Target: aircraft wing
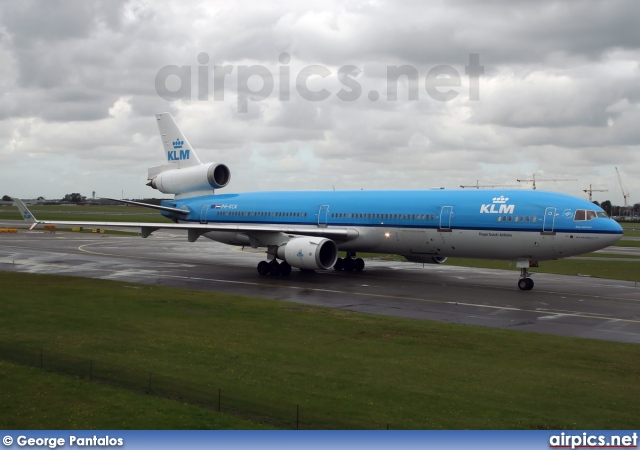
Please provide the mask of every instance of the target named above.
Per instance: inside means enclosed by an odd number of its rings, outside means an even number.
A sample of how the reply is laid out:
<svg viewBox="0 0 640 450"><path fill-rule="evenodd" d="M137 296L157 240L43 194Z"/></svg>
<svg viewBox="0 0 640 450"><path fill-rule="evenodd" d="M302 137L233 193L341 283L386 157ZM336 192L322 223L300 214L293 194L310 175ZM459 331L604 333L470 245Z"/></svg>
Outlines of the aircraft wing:
<svg viewBox="0 0 640 450"><path fill-rule="evenodd" d="M344 241L355 239L359 234L357 230L343 227L329 228L310 226L289 226L245 224L193 223L160 223L126 222L72 221L37 220L20 199L13 198L24 219L33 223L31 229L40 224L66 226L84 226L96 228L106 227L111 228L140 228L142 237L147 237L153 232L160 229L187 230L190 232L189 241L195 240L200 235L208 231L239 233L250 235L257 234L271 233L275 234L279 233L304 236L323 237Z"/></svg>

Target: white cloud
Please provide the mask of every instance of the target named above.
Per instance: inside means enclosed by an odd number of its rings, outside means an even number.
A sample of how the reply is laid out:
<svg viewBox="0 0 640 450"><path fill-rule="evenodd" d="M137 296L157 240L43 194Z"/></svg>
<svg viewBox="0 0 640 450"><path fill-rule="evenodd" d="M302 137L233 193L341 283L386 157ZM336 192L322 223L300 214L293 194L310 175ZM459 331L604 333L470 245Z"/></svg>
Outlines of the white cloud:
<svg viewBox="0 0 640 450"><path fill-rule="evenodd" d="M230 191L261 189L309 189L458 187L479 180L497 184L517 184L516 179L532 176L580 181L540 183L540 187L581 195L589 183L610 191L595 198L623 202L613 167L618 165L634 202L640 201L640 157L640 84L640 28L636 25L640 4L630 0L584 2L444 1L381 1L232 3L214 2L183 3L172 1L25 1L0 4L0 148L4 163L0 170L0 195L60 197L69 192L110 196L151 196L159 194L145 186L146 168L161 163L162 151L153 113L171 111L203 159L224 162L233 170ZM156 74L169 64L191 68L191 98L169 102L156 93ZM446 103L430 97L424 82L430 70L439 65L452 66L460 75L460 86L451 87L458 95ZM412 66L418 74L417 101L409 101L410 83L402 76L397 83L398 100L388 102L386 93L395 91L395 83L386 84L388 66ZM298 75L309 65L322 65L329 71L326 77L316 74L308 79L308 89L331 94L323 101L307 101L296 87ZM239 66L264 66L273 77L273 90L261 101L259 91L264 81L254 75L243 89ZM478 53L483 70L478 101L470 100L469 77L464 73L471 53ZM200 70L207 69L208 101L198 101ZM221 92L220 80L213 78L214 66L232 65ZM347 101L338 97L339 90L348 95L355 83L362 89L357 99ZM238 95L248 94L247 113L238 113ZM337 78L341 66L356 66L347 80ZM207 64L197 63L202 51L210 57ZM289 61L279 62L282 52L290 55ZM290 99L281 99L286 84Z"/></svg>

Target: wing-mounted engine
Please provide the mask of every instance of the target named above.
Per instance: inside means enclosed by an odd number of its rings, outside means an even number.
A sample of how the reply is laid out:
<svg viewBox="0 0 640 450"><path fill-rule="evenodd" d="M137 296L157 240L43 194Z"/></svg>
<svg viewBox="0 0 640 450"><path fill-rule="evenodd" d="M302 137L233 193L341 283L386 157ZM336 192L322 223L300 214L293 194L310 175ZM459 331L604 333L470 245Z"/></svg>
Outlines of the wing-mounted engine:
<svg viewBox="0 0 640 450"><path fill-rule="evenodd" d="M448 259L445 257L436 256L428 255L420 255L412 254L410 255L402 255L410 262L422 263L427 264L442 264Z"/></svg>
<svg viewBox="0 0 640 450"><path fill-rule="evenodd" d="M278 258L283 259L290 265L301 269L312 270L326 270L333 267L338 257L338 251L337 244L330 239L314 237L301 237L292 239L284 245L279 247L277 253Z"/></svg>
<svg viewBox="0 0 640 450"><path fill-rule="evenodd" d="M230 180L230 170L226 165L218 163L209 163L183 168L173 168L176 166L171 164L152 168L149 169L148 177L149 183L146 184L163 193L176 195L198 193L206 193L210 194L213 189L218 189L227 186Z"/></svg>

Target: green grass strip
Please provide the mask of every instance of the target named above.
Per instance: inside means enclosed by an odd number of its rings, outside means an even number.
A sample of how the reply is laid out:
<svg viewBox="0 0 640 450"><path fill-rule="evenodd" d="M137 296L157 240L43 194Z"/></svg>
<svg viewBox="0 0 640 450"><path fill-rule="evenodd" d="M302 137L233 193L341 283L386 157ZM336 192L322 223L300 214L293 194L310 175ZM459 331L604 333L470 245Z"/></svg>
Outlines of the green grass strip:
<svg viewBox="0 0 640 450"><path fill-rule="evenodd" d="M181 402L168 400L96 383L65 376L0 360L0 377L2 389L2 400L0 404L0 428L5 429L262 429L265 425L241 419L233 415L221 413Z"/></svg>
<svg viewBox="0 0 640 450"><path fill-rule="evenodd" d="M531 272L593 277L629 281L640 281L640 271L637 265L632 261L602 261L594 259L585 260L579 259L562 259L553 261L540 261L539 267L531 268ZM496 260L470 259L464 258L448 258L445 264L458 266L510 270L518 271L513 262Z"/></svg>
<svg viewBox="0 0 640 450"><path fill-rule="evenodd" d="M0 272L2 307L0 318L0 338L5 345L28 346L132 368L139 372L169 375L190 383L221 387L223 391L260 404L288 407L299 403L303 416L301 427L368 429L386 428L453 429L461 428L482 429L628 429L640 426L640 346L635 345L362 314L242 296L69 277ZM54 428L61 423L53 419L23 417L21 423L13 423L14 428ZM65 404L60 404L56 414L66 415ZM29 382L15 389L31 390ZM451 311L452 319L463 311ZM107 422L98 428L113 427Z"/></svg>

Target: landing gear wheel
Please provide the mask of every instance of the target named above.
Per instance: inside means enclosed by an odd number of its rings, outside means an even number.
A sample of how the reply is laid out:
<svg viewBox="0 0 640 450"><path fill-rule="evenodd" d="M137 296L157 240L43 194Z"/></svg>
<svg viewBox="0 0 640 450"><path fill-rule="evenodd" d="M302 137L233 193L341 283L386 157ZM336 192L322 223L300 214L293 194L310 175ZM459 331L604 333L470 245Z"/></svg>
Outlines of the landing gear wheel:
<svg viewBox="0 0 640 450"><path fill-rule="evenodd" d="M337 258L336 262L333 267L335 271L340 271L344 269L344 260L341 258Z"/></svg>
<svg viewBox="0 0 640 450"><path fill-rule="evenodd" d="M350 272L355 270L356 269L356 265L354 259L350 258L345 258L343 261L343 266L345 271Z"/></svg>
<svg viewBox="0 0 640 450"><path fill-rule="evenodd" d="M526 267L521 267L521 271L520 278L518 282L518 286L520 290L530 290L534 288L534 283L530 276L531 275L528 270L529 264L530 263L526 262Z"/></svg>
<svg viewBox="0 0 640 450"><path fill-rule="evenodd" d="M268 263L269 269L269 274L273 276L275 276L279 275L280 271L280 264L275 260L273 260Z"/></svg>
<svg viewBox="0 0 640 450"><path fill-rule="evenodd" d="M269 272L269 263L266 261L260 261L257 266L257 270L260 275L267 275Z"/></svg>
<svg viewBox="0 0 640 450"><path fill-rule="evenodd" d="M362 271L364 269L365 265L365 263L363 259L361 258L357 258L354 260L355 266L355 270L358 272Z"/></svg>
<svg viewBox="0 0 640 450"><path fill-rule="evenodd" d="M520 290L532 290L534 286L534 281L530 278L521 278L518 282L518 286Z"/></svg>
<svg viewBox="0 0 640 450"><path fill-rule="evenodd" d="M279 270L281 276L289 276L292 270L292 268L290 264L285 261L281 263L280 264Z"/></svg>

